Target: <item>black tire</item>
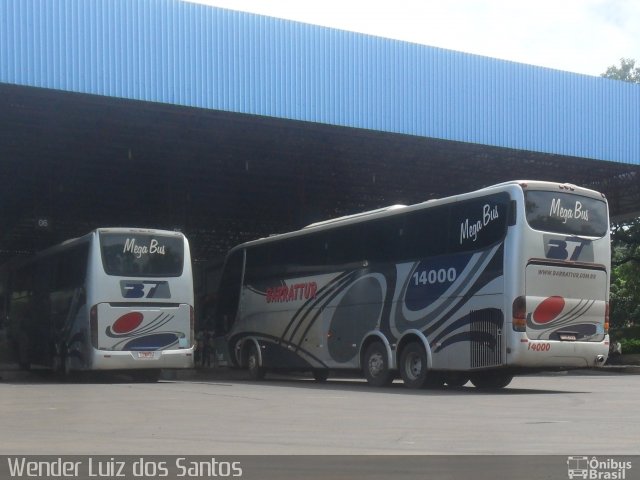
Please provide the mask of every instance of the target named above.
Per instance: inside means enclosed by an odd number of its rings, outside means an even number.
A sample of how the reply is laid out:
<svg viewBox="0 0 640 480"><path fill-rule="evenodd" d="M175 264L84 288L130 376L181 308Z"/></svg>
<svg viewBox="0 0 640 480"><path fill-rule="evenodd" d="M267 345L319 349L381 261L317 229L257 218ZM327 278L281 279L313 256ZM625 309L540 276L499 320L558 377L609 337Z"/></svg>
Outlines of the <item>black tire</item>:
<svg viewBox="0 0 640 480"><path fill-rule="evenodd" d="M250 380L260 380L264 379L266 371L260 364L260 358L259 353L256 346L252 343L248 348L247 352L246 361L246 367L249 373Z"/></svg>
<svg viewBox="0 0 640 480"><path fill-rule="evenodd" d="M464 386L469 380L469 376L467 374L460 372L449 372L444 374L444 380L447 386L457 388Z"/></svg>
<svg viewBox="0 0 640 480"><path fill-rule="evenodd" d="M484 372L478 372L470 375L470 381L477 389L492 390L502 389L507 386L512 380L514 376L505 372L493 371L488 371Z"/></svg>
<svg viewBox="0 0 640 480"><path fill-rule="evenodd" d="M315 381L319 383L321 383L326 382L329 376L329 370L325 369L317 369L312 372Z"/></svg>
<svg viewBox="0 0 640 480"><path fill-rule="evenodd" d="M430 379L429 377L427 356L424 348L419 342L411 342L404 347L400 356L399 368L400 374L406 387L413 389L417 389L429 386L430 387L438 386L435 376ZM440 381L439 384L442 385L441 377L439 376Z"/></svg>
<svg viewBox="0 0 640 480"><path fill-rule="evenodd" d="M390 385L393 381L394 377L393 373L389 369L389 365L387 351L383 344L379 342L375 342L366 349L363 359L363 373L369 385L376 387L382 387Z"/></svg>

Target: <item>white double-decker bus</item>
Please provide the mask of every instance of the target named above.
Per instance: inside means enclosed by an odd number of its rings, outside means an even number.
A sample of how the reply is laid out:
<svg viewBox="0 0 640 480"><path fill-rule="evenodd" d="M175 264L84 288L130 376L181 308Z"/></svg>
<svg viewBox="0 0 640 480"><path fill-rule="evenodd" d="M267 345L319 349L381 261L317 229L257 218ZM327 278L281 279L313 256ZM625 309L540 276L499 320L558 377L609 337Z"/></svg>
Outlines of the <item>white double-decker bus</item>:
<svg viewBox="0 0 640 480"><path fill-rule="evenodd" d="M223 268L216 319L216 330L225 334L230 360L260 379L267 370L310 370L318 380L326 379L330 371L359 369L373 386L384 386L399 375L409 388L440 385L461 386L470 380L478 388L502 388L517 374L543 370L596 367L604 364L608 350L608 308L610 257L608 209L604 194L567 184L532 181L515 181L452 197L410 206L396 206L310 225L302 230L245 243L231 250Z"/></svg>
<svg viewBox="0 0 640 480"><path fill-rule="evenodd" d="M189 368L193 366L194 337L193 286L189 244L183 234L171 231L123 228L100 228L80 238L70 240L39 253L32 258L6 267L3 273L8 336L18 361L23 368L50 367L64 375L74 370L131 370L142 378L156 380L162 368Z"/></svg>

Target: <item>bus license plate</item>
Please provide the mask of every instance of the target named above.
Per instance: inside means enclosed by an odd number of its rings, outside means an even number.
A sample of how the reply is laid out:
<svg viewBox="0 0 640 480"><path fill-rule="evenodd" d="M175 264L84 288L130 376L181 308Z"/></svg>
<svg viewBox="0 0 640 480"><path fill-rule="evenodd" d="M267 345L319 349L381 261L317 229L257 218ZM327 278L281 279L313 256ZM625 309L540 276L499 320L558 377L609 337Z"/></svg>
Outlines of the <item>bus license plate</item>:
<svg viewBox="0 0 640 480"><path fill-rule="evenodd" d="M577 339L576 335L572 334L560 334L559 336L561 341L576 341Z"/></svg>
<svg viewBox="0 0 640 480"><path fill-rule="evenodd" d="M150 351L145 351L143 352L137 352L137 355L138 359L154 359L154 352Z"/></svg>

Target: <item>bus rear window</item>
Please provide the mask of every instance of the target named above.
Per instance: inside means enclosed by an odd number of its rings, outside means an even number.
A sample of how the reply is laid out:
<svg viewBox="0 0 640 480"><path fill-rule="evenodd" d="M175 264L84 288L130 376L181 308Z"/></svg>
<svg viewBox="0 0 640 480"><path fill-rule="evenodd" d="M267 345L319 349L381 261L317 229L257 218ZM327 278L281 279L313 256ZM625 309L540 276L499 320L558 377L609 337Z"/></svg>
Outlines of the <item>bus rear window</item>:
<svg viewBox="0 0 640 480"><path fill-rule="evenodd" d="M606 202L597 199L569 193L531 190L525 192L526 208L526 217L530 226L537 230L564 234L597 237L603 237L609 228Z"/></svg>
<svg viewBox="0 0 640 480"><path fill-rule="evenodd" d="M107 275L120 276L176 277L181 275L183 270L184 246L182 237L171 237L158 235L108 233L100 235L100 243L103 265Z"/></svg>

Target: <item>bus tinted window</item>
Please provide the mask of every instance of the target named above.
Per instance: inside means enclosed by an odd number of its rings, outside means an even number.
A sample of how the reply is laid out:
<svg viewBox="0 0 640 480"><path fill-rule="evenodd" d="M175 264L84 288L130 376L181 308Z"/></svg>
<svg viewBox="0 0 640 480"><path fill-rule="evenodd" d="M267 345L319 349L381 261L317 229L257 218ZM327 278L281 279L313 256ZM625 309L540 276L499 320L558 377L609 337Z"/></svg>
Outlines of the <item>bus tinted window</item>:
<svg viewBox="0 0 640 480"><path fill-rule="evenodd" d="M394 254L404 261L421 259L427 256L434 256L446 253L448 248L447 241L447 230L449 223L449 206L445 205L416 211L404 215L404 223L400 232L400 249Z"/></svg>
<svg viewBox="0 0 640 480"><path fill-rule="evenodd" d="M157 235L135 234L122 234L108 233L100 235L100 244L104 268L107 275L124 276L160 276L164 277L181 276L183 269L184 245L182 237L170 237Z"/></svg>
<svg viewBox="0 0 640 480"><path fill-rule="evenodd" d="M607 214L607 207L605 202L600 200L564 192L536 191L525 191L526 209L526 217L529 224L533 229L572 235L578 235L598 237L604 236L609 228Z"/></svg>
<svg viewBox="0 0 640 480"><path fill-rule="evenodd" d="M403 237L404 218L401 216L396 216L375 220L367 223L361 226L361 237L362 252L359 258L353 260L365 260L375 263L390 263L395 261L398 256L403 251L401 241Z"/></svg>

